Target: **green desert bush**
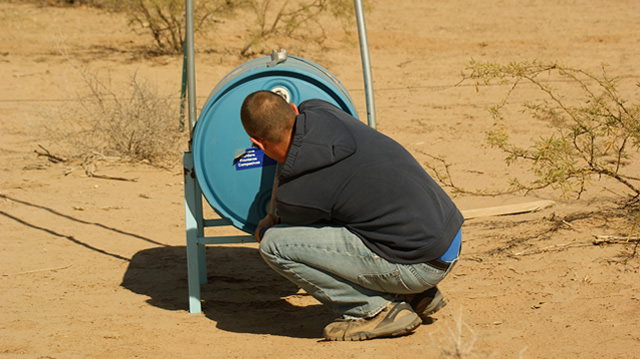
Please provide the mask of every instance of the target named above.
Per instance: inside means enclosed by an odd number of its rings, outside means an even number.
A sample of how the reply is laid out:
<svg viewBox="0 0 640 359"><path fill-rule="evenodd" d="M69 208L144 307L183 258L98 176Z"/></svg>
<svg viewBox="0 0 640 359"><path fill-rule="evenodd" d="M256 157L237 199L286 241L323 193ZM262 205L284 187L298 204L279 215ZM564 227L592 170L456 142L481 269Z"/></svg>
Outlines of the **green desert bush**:
<svg viewBox="0 0 640 359"><path fill-rule="evenodd" d="M628 97L638 93L639 83L633 84L630 96L624 96L620 90L620 78L610 77L604 65L598 75L558 63L542 63L535 61L513 62L505 65L488 62L471 61L463 75L463 81L473 81L476 91L490 86L499 85L506 90L495 106L489 109L494 124L487 132L487 144L504 151L507 165L519 162L531 169L532 180L523 180L517 177L511 179L507 189L496 191L481 189L471 190L456 186L449 171L449 166L444 159L433 157L441 166L428 162L424 164L435 173L436 178L453 192L487 196L493 196L511 193L535 191L550 188L560 191L565 196L579 197L592 184L604 177L618 182L626 191L620 199L630 218L629 237L640 229L640 176L637 163L640 150L640 103L630 101ZM543 134L526 145L512 139L519 120L541 124Z"/></svg>
<svg viewBox="0 0 640 359"><path fill-rule="evenodd" d="M37 4L41 6L87 6L99 8L111 8L114 0L1 0L2 2L17 3L25 3L25 2Z"/></svg>
<svg viewBox="0 0 640 359"><path fill-rule="evenodd" d="M312 43L322 45L326 37L326 28L337 21L342 24L342 29L348 34L355 18L353 1L346 0L193 0L194 33L206 34L229 19L235 22L242 22L242 34L246 40L240 51L241 55L247 56L264 51L254 49L259 45L270 46L275 49L283 46L276 41L270 41L276 38ZM131 29L137 32L150 35L154 45L152 52L163 54L175 54L183 52L185 29L185 0L26 0L45 6L67 6L82 5L100 8L110 11L126 13ZM369 1L364 1L365 10L370 10Z"/></svg>
<svg viewBox="0 0 640 359"><path fill-rule="evenodd" d="M115 8L126 13L131 27L135 30L149 34L153 38L157 51L164 53L182 53L185 30L185 0L112 0ZM193 0L194 33L210 30L215 24L219 17L231 15L238 8L245 4L244 0Z"/></svg>
<svg viewBox="0 0 640 359"><path fill-rule="evenodd" d="M349 32L347 26L353 23L353 19L355 19L354 4L352 0L304 0L300 1L278 0L248 0L250 24L247 30L247 40L241 51L242 56L250 56L254 51L254 47L271 39L280 36L291 39L319 44L323 43L326 37L326 27L325 23L331 20L336 20L341 23L345 32Z"/></svg>
<svg viewBox="0 0 640 359"><path fill-rule="evenodd" d="M555 63L521 62L502 65L472 61L469 67L468 79L474 80L477 87L500 83L509 85L509 90L498 104L490 109L494 124L487 137L489 144L503 150L507 155L506 160L508 164L518 161L528 161L536 177L532 183L523 183L517 179L512 179L512 186L517 189L530 190L553 187L567 194L574 193L579 197L591 179L604 176L614 179L625 186L633 198L640 196L640 178L634 176L632 163L638 160L637 156L640 149L640 103L631 103L618 90L618 79L609 76L603 66L601 75L594 75L582 70ZM528 147L519 146L510 141L510 135L505 124L510 120L503 113L514 93L527 85L541 94L522 104L521 110L533 120L544 122L551 129L550 133L537 139ZM554 84L572 87L573 93L578 93L578 99L568 99Z"/></svg>
<svg viewBox="0 0 640 359"><path fill-rule="evenodd" d="M232 18L236 21L244 21L246 43L239 52L244 56L252 55L255 46L278 36L283 36L290 39L302 40L321 44L325 38L325 27L324 22L330 18L337 19L344 25L352 23L354 16L352 0L300 0L296 1L284 0L194 0L194 33L207 33L226 18ZM185 0L112 0L116 8L126 13L133 28L147 32L152 36L158 50L162 52L179 53L183 51L183 45L185 26ZM236 13L243 16L233 17Z"/></svg>
<svg viewBox="0 0 640 359"><path fill-rule="evenodd" d="M637 172L640 148L640 103L630 101L619 89L620 79L610 76L604 66L598 75L558 63L541 63L534 61L515 62L504 65L487 62L471 61L464 79L475 81L476 89L495 84L508 85L505 96L489 110L494 122L487 134L488 144L502 150L506 155L507 165L521 160L529 164L535 179L528 182L512 178L510 191L532 191L549 187L560 190L562 194L580 196L590 184L603 177L612 179L623 185L627 191L623 202L632 217L629 233L636 232L640 226L640 176ZM525 103L515 104L532 121L544 123L548 133L539 137L528 146L517 145L512 140L508 125L514 112L507 112L517 91L530 91L518 98L529 98ZM636 91L640 83L635 83Z"/></svg>

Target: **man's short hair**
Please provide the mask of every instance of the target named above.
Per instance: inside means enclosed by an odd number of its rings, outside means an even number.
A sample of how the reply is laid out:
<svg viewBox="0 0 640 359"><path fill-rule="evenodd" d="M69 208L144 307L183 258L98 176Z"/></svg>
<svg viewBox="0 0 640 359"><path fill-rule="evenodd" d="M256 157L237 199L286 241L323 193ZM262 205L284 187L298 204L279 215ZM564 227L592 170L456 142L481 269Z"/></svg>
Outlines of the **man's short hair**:
<svg viewBox="0 0 640 359"><path fill-rule="evenodd" d="M255 92L247 96L243 102L241 109L241 120L246 132L252 137L279 143L286 131L293 127L296 115L293 109L282 97L270 91L264 91Z"/></svg>

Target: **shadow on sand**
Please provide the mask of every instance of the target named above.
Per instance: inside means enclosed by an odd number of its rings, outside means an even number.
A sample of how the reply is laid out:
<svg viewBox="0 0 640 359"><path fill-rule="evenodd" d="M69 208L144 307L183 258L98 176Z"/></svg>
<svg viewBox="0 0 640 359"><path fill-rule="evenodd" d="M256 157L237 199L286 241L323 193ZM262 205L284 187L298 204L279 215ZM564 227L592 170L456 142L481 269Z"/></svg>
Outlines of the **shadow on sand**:
<svg viewBox="0 0 640 359"><path fill-rule="evenodd" d="M292 304L284 298L297 295L297 287L271 270L263 261L256 249L243 247L227 246L208 246L207 251L208 283L201 286L204 315L216 322L219 329L242 333L265 334L304 338L320 338L323 327L335 317L332 313L306 295L298 296L296 302L310 304L298 306ZM188 302L186 251L184 245L173 247L159 247L143 250L135 254L132 258L123 279L122 286L136 293L150 297L146 302L157 307L169 310L184 310L187 316Z"/></svg>

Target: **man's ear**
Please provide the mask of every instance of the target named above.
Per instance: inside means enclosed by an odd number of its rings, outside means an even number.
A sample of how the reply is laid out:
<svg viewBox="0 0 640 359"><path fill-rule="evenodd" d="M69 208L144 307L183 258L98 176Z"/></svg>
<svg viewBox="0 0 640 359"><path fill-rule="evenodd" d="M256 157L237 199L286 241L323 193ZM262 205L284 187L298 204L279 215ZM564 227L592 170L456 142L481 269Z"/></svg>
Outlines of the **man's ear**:
<svg viewBox="0 0 640 359"><path fill-rule="evenodd" d="M257 146L260 149L264 152L264 145L263 141L260 140L253 137L250 137L251 142Z"/></svg>
<svg viewBox="0 0 640 359"><path fill-rule="evenodd" d="M289 103L292 108L296 114L297 116L299 113L299 111L296 105L292 102L290 103Z"/></svg>

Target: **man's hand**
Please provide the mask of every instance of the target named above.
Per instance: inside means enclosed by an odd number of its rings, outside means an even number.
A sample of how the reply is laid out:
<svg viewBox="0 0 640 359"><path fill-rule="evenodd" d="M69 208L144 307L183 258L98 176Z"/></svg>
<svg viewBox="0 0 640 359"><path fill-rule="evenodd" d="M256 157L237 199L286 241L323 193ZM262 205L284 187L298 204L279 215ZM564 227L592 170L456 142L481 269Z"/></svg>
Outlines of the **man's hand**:
<svg viewBox="0 0 640 359"><path fill-rule="evenodd" d="M255 237L258 242L260 242L262 238L261 237L261 233L272 226L279 223L279 218L273 215L269 214L268 214L260 221L259 221L258 225L254 234Z"/></svg>

